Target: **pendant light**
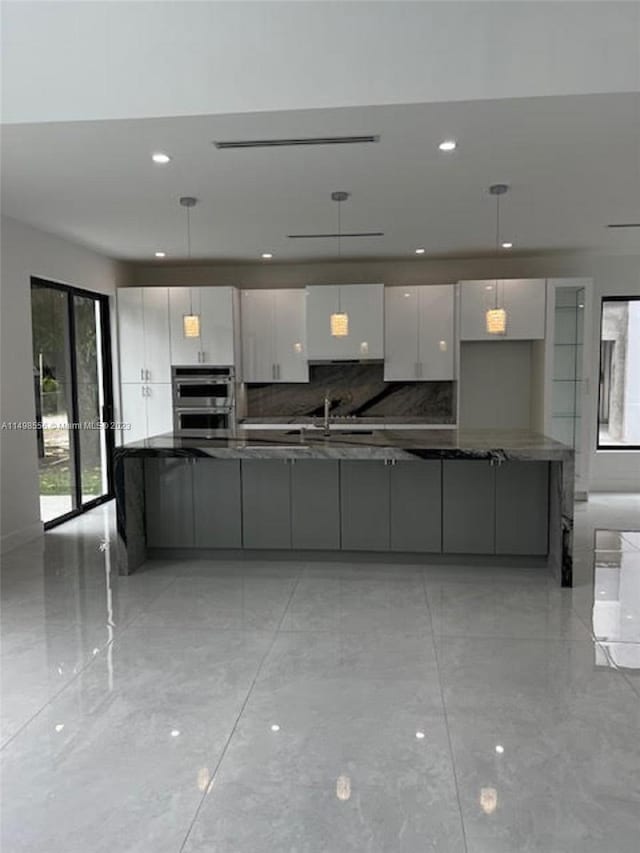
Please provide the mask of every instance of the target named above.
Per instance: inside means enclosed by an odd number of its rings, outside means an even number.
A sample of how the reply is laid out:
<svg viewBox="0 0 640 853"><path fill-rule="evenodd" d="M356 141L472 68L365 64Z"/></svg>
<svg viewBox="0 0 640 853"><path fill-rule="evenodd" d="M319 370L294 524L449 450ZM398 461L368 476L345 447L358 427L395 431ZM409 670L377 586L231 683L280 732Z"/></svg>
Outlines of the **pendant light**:
<svg viewBox="0 0 640 853"><path fill-rule="evenodd" d="M185 338L200 338L200 314L193 312L193 289L190 287L190 309L189 313L183 315L183 333ZM191 209L197 205L197 198L186 196L179 199L180 203L186 210L187 222L187 250L189 261L191 258L191 234L190 217Z"/></svg>
<svg viewBox="0 0 640 853"><path fill-rule="evenodd" d="M341 306L341 289L339 286L338 291L338 301L337 312L331 314L330 319L330 325L331 335L335 337L341 337L348 336L349 332L349 318L347 313L342 311ZM338 245L338 256L341 257L341 204L349 198L349 193L344 191L336 191L331 194L332 200L336 202L338 206L338 229L337 233Z"/></svg>
<svg viewBox="0 0 640 853"><path fill-rule="evenodd" d="M495 335L506 333L507 314L504 307L499 307L498 294L499 283L495 279L494 306L486 311L486 329L487 333ZM506 194L509 188L507 184L496 184L489 187L489 193L496 197L496 250L500 249L500 200L501 196Z"/></svg>

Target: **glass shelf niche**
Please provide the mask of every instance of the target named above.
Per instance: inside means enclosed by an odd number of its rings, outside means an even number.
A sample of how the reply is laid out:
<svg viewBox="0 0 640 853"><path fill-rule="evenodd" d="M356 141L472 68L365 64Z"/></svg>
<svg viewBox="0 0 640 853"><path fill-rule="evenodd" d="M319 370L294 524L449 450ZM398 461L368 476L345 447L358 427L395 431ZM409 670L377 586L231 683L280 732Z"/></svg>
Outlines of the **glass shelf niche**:
<svg viewBox="0 0 640 853"><path fill-rule="evenodd" d="M576 452L576 468L579 463L580 425L582 382L584 288L562 287L555 290L554 322L553 373L551 430L553 438L574 448Z"/></svg>

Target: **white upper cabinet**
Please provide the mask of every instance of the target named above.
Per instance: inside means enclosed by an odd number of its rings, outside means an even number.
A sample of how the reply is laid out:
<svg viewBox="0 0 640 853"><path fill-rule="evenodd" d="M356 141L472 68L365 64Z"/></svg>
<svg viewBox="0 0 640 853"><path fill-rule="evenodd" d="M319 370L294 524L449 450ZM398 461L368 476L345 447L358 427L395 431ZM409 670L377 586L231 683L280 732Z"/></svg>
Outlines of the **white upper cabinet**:
<svg viewBox="0 0 640 853"><path fill-rule="evenodd" d="M309 376L306 342L306 291L302 289L282 289L274 291L275 299L274 330L275 334L274 349L276 368L276 381L291 382L308 382Z"/></svg>
<svg viewBox="0 0 640 853"><path fill-rule="evenodd" d="M360 285L328 285L307 287L307 347L309 360L332 360L336 359L379 360L384 357L384 286L380 284L364 284ZM331 314L348 314L348 334L344 336L331 335Z"/></svg>
<svg viewBox="0 0 640 853"><path fill-rule="evenodd" d="M228 365L235 365L234 330L234 287L171 287L169 291L169 302L171 341L171 363L177 365L211 364ZM193 313L200 315L200 337L190 338L184 336L183 323L183 315Z"/></svg>
<svg viewBox="0 0 640 853"><path fill-rule="evenodd" d="M118 306L120 358L120 377L122 383L139 382L171 382L168 288L149 287L147 288L124 288L119 290L117 298Z"/></svg>
<svg viewBox="0 0 640 853"><path fill-rule="evenodd" d="M306 292L301 289L278 289L274 290L243 290L241 297L243 375L244 382L266 383L271 382L308 382L308 368L306 346Z"/></svg>
<svg viewBox="0 0 640 853"><path fill-rule="evenodd" d="M499 279L482 281L460 281L460 340L545 339L546 291L546 279ZM506 333L502 335L491 334L486 331L486 310L497 306L506 310Z"/></svg>
<svg viewBox="0 0 640 853"><path fill-rule="evenodd" d="M385 381L419 380L424 381L451 380L455 379L454 285L421 286L385 288Z"/></svg>
<svg viewBox="0 0 640 853"><path fill-rule="evenodd" d="M143 382L145 358L144 345L144 324L142 288L122 288L117 291L118 324L119 330L120 373L120 382L125 383Z"/></svg>
<svg viewBox="0 0 640 853"><path fill-rule="evenodd" d="M241 326L243 382L271 382L275 380L275 359L273 327L274 323L274 309L273 290L243 290L241 294Z"/></svg>

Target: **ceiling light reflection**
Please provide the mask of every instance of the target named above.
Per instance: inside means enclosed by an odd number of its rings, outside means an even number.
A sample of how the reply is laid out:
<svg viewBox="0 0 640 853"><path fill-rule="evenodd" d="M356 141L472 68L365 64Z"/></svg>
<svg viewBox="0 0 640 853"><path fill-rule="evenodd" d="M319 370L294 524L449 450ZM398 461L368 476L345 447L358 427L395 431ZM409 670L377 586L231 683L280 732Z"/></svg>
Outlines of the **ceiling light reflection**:
<svg viewBox="0 0 640 853"><path fill-rule="evenodd" d="M337 778L336 785L336 795L339 800L346 801L350 799L351 795L351 781L349 776L345 775L341 775Z"/></svg>
<svg viewBox="0 0 640 853"><path fill-rule="evenodd" d="M482 809L485 814L493 814L497 807L498 798L496 789L488 787L489 788L481 788L480 797L480 804Z"/></svg>

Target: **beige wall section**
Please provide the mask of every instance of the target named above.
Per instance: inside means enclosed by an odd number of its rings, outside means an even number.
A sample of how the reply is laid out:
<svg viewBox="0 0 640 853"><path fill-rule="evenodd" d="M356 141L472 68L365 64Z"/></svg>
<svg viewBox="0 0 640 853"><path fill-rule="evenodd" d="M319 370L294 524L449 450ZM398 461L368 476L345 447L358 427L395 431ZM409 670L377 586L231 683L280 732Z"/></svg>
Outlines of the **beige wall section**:
<svg viewBox="0 0 640 853"><path fill-rule="evenodd" d="M531 341L474 341L460 342L460 402L459 425L464 428L531 429Z"/></svg>
<svg viewBox="0 0 640 853"><path fill-rule="evenodd" d="M281 263L275 262L224 264L207 263L186 265L166 263L142 264L128 264L127 283L134 285L207 286L227 285L250 288L301 287L310 284L326 284L383 282L387 285L411 285L434 283L454 283L460 280L491 278L547 278L568 276L593 277L599 287L613 286L638 289L640 277L640 255L606 255L583 252L560 252L526 255L509 255L498 258L490 257L438 259L352 260L339 263L321 261L304 263Z"/></svg>
<svg viewBox="0 0 640 853"><path fill-rule="evenodd" d="M436 283L452 283L466 279L539 277L543 278L588 277L594 280L594 294L592 339L597 345L592 347L590 378L590 418L596 423L599 361L599 329L600 301L603 295L640 295L640 255L611 255L582 252L559 252L523 256L516 254L498 258L432 259L428 258L397 260L294 263L206 264L188 266L152 264L137 264L128 266L128 283L135 285L231 285L250 288L301 287L311 283L318 284L383 282L388 285L406 285ZM640 452L596 451L594 429L590 454L590 489L595 490L640 490ZM541 423L540 414L533 405L532 413L534 422Z"/></svg>
<svg viewBox="0 0 640 853"><path fill-rule="evenodd" d="M84 248L2 216L1 230L0 319L0 421L33 421L35 417L35 404L33 395L30 278L36 276L102 293L114 294L121 268L119 264ZM36 439L33 431L1 430L0 435L0 469L1 473L0 508L0 549L5 551L40 534L41 528L39 505ZM112 321L112 333L116 330Z"/></svg>

